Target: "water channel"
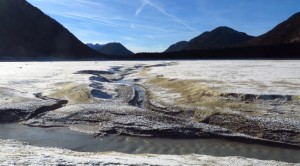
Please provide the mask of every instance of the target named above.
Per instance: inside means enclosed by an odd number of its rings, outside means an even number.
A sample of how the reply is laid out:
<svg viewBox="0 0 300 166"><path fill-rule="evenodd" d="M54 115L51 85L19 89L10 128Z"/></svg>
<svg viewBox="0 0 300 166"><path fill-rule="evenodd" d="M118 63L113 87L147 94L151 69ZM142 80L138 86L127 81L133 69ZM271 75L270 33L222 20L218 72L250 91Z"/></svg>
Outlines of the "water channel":
<svg viewBox="0 0 300 166"><path fill-rule="evenodd" d="M12 139L28 143L31 145L45 147L55 147L64 148L76 151L89 152L105 152L112 151L133 154L143 154L147 153L156 154L192 154L190 153L218 156L239 156L267 160L273 160L289 162L300 162L300 150L279 148L252 144L247 144L222 140L212 139L173 139L151 138L116 136L111 136L100 138L96 138L92 136L73 131L66 128L46 128L30 127L15 123L11 123L9 124L0 124L0 139Z"/></svg>

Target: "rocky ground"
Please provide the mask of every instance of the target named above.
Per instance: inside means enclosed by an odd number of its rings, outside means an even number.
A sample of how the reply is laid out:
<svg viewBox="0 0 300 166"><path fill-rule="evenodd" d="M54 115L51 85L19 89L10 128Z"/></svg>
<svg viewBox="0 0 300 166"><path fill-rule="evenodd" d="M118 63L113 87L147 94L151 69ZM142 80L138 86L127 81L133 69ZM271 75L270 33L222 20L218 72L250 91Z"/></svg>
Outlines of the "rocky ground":
<svg viewBox="0 0 300 166"><path fill-rule="evenodd" d="M260 165L264 166L291 165L300 165L298 164L291 164L282 162L272 161L267 161L243 158L241 157L217 157L202 155L198 155L194 154L190 155L155 155L151 154L137 155L133 155L118 153L111 152L105 153L87 153L77 152L55 148L46 148L36 147L24 144L19 142L8 140L0 140L0 161L1 165L175 165L243 165Z"/></svg>

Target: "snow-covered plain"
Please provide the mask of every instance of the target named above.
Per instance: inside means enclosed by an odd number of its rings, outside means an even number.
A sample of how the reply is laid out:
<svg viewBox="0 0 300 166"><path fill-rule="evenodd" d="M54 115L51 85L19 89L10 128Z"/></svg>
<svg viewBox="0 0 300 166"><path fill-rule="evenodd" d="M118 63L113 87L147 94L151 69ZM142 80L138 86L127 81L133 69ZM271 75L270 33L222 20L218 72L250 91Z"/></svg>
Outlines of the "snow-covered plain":
<svg viewBox="0 0 300 166"><path fill-rule="evenodd" d="M300 61L270 61L177 61L176 65L167 66L153 67L148 73L153 76L158 75L162 75L167 78L176 79L183 79L198 80L211 86L216 87L220 87L224 92L235 93L271 94L292 95L300 95ZM102 62L4 62L0 63L0 87L5 87L24 92L23 95L43 92L46 94L59 86L69 82L75 82L78 84L90 84L89 79L90 75L85 75L73 74L78 71L83 70L107 70L111 67L117 66L130 67L141 64L151 65L167 63L165 61L106 61Z"/></svg>
<svg viewBox="0 0 300 166"><path fill-rule="evenodd" d="M81 70L107 70L111 67L116 66L129 66L137 63L131 62L6 62L0 62L0 87L6 87L22 92L25 96L29 97L33 97L32 94L35 93L42 93L47 94L53 90L59 88L63 85L69 83L75 83L79 85L87 85L90 83L89 78L92 75L77 74L73 74Z"/></svg>
<svg viewBox="0 0 300 166"><path fill-rule="evenodd" d="M248 61L239 61L235 60L221 61L209 61L181 61L174 65L163 67L155 67L147 74L154 75L162 75L167 78L171 79L194 80L198 80L211 86L220 88L223 92L230 93L259 94L297 95L300 95L300 60L290 61L254 60Z"/></svg>

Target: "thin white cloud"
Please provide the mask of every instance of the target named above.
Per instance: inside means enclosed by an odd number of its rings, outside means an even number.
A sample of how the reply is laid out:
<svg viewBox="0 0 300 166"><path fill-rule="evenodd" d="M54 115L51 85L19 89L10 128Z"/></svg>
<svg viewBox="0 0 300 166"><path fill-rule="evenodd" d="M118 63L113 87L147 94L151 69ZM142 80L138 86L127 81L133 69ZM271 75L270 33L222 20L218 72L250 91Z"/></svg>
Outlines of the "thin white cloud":
<svg viewBox="0 0 300 166"><path fill-rule="evenodd" d="M141 13L145 6L148 2L146 1L144 1L142 5L137 9L135 15L138 16L139 16L140 12Z"/></svg>
<svg viewBox="0 0 300 166"><path fill-rule="evenodd" d="M84 8L101 8L101 9L105 8L107 11L108 9L104 7L107 7L98 2L92 2L88 0L72 0L71 4L70 1L62 0L46 0L48 1L40 0L30 0L33 1L40 2L40 3L42 2L46 4L50 4L54 5L53 4L67 7L68 8L76 8L80 7L81 9ZM112 10L110 7L109 10Z"/></svg>
<svg viewBox="0 0 300 166"><path fill-rule="evenodd" d="M149 0L143 0L143 4L136 10L136 16L139 16L142 11L146 5L148 5L154 8L160 12L161 13L170 18L174 21L193 31L197 31L194 28L187 24L183 21L177 17L173 15L168 13L164 8L154 3Z"/></svg>
<svg viewBox="0 0 300 166"><path fill-rule="evenodd" d="M129 21L133 21L131 20L125 19L117 17L113 17L109 18L98 17L97 15L85 13L77 12L71 12L53 11L49 10L44 12L48 14L56 15L67 18L71 18L74 19L87 21L95 23L97 23L109 26L116 26L124 28L128 28L128 24L125 22ZM118 22L114 21L117 20L118 20Z"/></svg>

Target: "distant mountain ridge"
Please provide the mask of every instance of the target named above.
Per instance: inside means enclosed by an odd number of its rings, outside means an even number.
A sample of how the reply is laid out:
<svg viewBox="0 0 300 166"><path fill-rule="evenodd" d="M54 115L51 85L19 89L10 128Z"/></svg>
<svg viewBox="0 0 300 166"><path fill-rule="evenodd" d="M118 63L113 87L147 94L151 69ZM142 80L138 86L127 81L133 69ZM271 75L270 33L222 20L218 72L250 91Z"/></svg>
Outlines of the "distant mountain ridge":
<svg viewBox="0 0 300 166"><path fill-rule="evenodd" d="M239 32L227 27L220 27L210 32L206 32L191 40L185 48L179 51L175 52L151 53L138 53L133 58L146 60L169 59L273 59L300 59L300 12L298 12L266 33L257 37L253 37L241 32Z"/></svg>
<svg viewBox="0 0 300 166"><path fill-rule="evenodd" d="M185 48L185 50L191 50L208 49L223 48L233 46L239 43L241 43L249 40L254 38L253 36L247 35L247 34L243 32L239 32L231 28L223 26L224 27L219 27L209 32L205 32L197 37L192 39Z"/></svg>
<svg viewBox="0 0 300 166"><path fill-rule="evenodd" d="M245 42L250 40L254 38L254 37L247 34L243 32L239 32L231 28L224 26L215 29L209 32L205 32L198 36L192 39L188 42L180 42L170 46L165 52L173 52L185 50L194 50L209 49L213 49L229 47L234 46L237 44Z"/></svg>
<svg viewBox="0 0 300 166"><path fill-rule="evenodd" d="M183 50L188 44L188 42L186 41L181 41L172 45L166 50L164 51L167 52L175 52Z"/></svg>
<svg viewBox="0 0 300 166"><path fill-rule="evenodd" d="M271 45L285 44L296 43L300 43L300 11L289 18L285 21L279 24L278 25L268 32L249 41L243 44L244 46Z"/></svg>
<svg viewBox="0 0 300 166"><path fill-rule="evenodd" d="M217 49L234 47L238 48L239 47L247 47L264 46L283 45L295 43L300 43L300 12L296 13L285 21L279 24L271 30L264 34L257 37L251 36L243 32L239 32L231 28L227 27L219 27L209 32L205 32L186 43L181 44L181 42L172 45L164 52L175 52L187 50L194 50Z"/></svg>
<svg viewBox="0 0 300 166"><path fill-rule="evenodd" d="M86 45L94 50L98 51L99 50L101 49L103 45L101 45L97 43L98 44L87 43Z"/></svg>
<svg viewBox="0 0 300 166"><path fill-rule="evenodd" d="M103 54L109 55L124 56L129 56L135 54L129 50L124 46L120 43L114 42L115 43L110 43L101 45L97 43L98 44L87 43L86 45L95 50Z"/></svg>
<svg viewBox="0 0 300 166"><path fill-rule="evenodd" d="M45 14L41 11L24 0L0 0L0 59L16 59L20 60L25 59L67 59L90 58L99 58L101 55L97 52L89 48L80 41L71 33L59 23Z"/></svg>

